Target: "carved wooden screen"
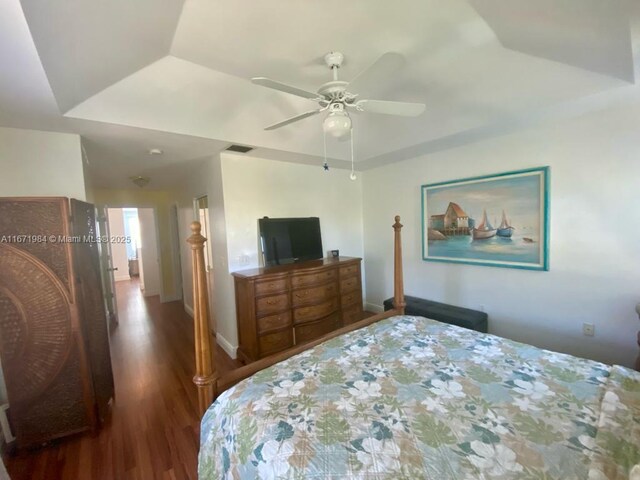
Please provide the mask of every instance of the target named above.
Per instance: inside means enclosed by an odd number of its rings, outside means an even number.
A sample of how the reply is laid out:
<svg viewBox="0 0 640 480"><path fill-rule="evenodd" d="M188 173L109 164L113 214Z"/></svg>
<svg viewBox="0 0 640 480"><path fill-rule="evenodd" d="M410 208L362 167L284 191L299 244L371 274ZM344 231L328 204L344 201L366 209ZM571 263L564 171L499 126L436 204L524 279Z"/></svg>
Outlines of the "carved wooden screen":
<svg viewBox="0 0 640 480"><path fill-rule="evenodd" d="M85 430L95 425L93 394L88 363L79 325L70 243L65 242L70 233L68 200L64 198L0 198L0 352L10 405L10 415L19 446L38 444L68 434Z"/></svg>
<svg viewBox="0 0 640 480"><path fill-rule="evenodd" d="M73 243L74 250L73 254L74 264L77 280L77 295L80 313L81 325L85 334L88 356L91 365L93 385L100 419L104 419L109 409L109 401L113 398L114 386L110 354L108 328L104 300L102 294L99 256L96 233L95 207L91 204L72 199L71 203L72 219L71 226L74 236L78 241Z"/></svg>

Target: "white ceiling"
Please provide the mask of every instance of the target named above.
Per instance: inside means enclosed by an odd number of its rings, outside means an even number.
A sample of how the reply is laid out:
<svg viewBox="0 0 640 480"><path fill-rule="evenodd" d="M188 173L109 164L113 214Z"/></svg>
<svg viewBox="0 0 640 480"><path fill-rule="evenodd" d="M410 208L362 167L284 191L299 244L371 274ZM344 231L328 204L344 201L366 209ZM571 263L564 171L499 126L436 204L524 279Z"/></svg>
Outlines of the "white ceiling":
<svg viewBox="0 0 640 480"><path fill-rule="evenodd" d="M313 117L269 133L263 127L315 107L311 101L271 91L248 82L251 76L266 76L313 91L331 77L321 58L329 50L340 50L347 56L339 75L348 81L386 51L402 52L407 61L403 69L360 95L381 99L425 102L428 110L417 119L365 114L354 115L356 155L360 169L402 159L409 155L446 148L545 119L595 103L592 98L629 89L634 84L639 44L637 3L630 0L453 0L345 1L301 2L297 0L137 0L85 1L3 0L0 4L0 125L80 133L88 154L92 179L97 186L124 187L130 175L151 175L157 188L170 186L187 160L218 152L232 142L256 146L255 156L308 163L317 162L323 151L320 117ZM346 160L349 151L347 143L328 141L329 157ZM153 147L163 148L165 155L151 158L146 151Z"/></svg>

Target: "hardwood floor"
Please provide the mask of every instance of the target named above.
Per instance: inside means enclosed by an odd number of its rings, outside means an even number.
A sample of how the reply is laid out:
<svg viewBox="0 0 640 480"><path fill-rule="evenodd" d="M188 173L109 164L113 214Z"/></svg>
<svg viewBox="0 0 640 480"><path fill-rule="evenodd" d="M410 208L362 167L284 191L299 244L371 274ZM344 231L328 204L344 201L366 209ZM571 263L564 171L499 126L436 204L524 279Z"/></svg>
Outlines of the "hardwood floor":
<svg viewBox="0 0 640 480"><path fill-rule="evenodd" d="M192 319L185 313L181 302L160 303L158 297L143 298L139 290L137 281L125 281L116 283L119 317L119 325L111 332L111 352L116 394L110 417L98 434L78 436L59 441L37 450L23 452L4 458L12 480L46 480L67 479L98 480L197 479L196 466L199 438L199 422L196 392L192 380L194 365ZM218 367L221 374L238 367L240 363L233 360L218 347Z"/></svg>

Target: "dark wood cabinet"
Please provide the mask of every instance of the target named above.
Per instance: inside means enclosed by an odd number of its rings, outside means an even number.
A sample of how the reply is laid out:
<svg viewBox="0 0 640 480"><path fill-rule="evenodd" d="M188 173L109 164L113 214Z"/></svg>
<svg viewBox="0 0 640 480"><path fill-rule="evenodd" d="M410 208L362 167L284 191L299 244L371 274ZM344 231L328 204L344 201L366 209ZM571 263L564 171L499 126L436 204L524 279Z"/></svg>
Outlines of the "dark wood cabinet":
<svg viewBox="0 0 640 480"><path fill-rule="evenodd" d="M0 353L10 406L9 413L11 424L20 447L40 444L69 434L95 429L108 410L108 404L114 393L109 347L108 330L102 295L93 205L74 200L48 197L44 198L0 198Z"/></svg>
<svg viewBox="0 0 640 480"><path fill-rule="evenodd" d="M269 355L318 338L336 329L362 319L361 258L338 257L279 266L253 269L233 273L235 285L236 307L239 338L239 358L245 362L252 362Z"/></svg>

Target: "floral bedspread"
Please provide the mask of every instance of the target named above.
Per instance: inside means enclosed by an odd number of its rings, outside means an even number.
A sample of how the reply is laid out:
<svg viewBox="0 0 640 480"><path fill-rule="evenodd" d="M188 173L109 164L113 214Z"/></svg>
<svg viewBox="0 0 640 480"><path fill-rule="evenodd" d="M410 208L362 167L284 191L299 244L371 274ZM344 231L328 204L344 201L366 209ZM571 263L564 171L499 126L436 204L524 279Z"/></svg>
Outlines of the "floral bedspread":
<svg viewBox="0 0 640 480"><path fill-rule="evenodd" d="M417 317L394 317L329 341L260 372L223 393L207 412L202 421L199 475L201 479L446 479L626 479L633 465L640 463L640 374L625 368L601 364Z"/></svg>

